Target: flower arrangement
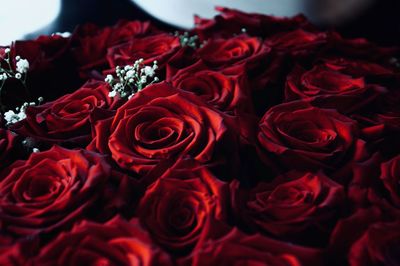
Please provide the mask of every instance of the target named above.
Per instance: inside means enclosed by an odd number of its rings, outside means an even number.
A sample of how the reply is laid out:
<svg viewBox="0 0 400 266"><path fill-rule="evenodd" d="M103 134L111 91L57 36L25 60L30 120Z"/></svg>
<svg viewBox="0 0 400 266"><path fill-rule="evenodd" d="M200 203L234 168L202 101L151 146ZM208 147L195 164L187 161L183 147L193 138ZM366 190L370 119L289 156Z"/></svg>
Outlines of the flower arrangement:
<svg viewBox="0 0 400 266"><path fill-rule="evenodd" d="M90 24L79 26L72 33L55 34L0 47L1 128L0 135L0 265L7 265L310 265L398 265L400 243L400 88L399 47L380 47L364 39L347 39L332 31L321 31L302 16L279 18L218 7L221 14L212 19L195 18L195 28L188 32L169 33L161 31L148 22L122 21L113 26L102 28Z"/></svg>

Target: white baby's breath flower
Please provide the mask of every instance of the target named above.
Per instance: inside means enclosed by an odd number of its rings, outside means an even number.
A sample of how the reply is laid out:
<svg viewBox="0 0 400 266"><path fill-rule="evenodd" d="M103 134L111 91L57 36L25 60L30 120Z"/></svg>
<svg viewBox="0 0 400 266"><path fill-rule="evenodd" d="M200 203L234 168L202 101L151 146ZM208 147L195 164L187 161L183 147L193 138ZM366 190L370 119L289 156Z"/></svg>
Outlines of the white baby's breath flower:
<svg viewBox="0 0 400 266"><path fill-rule="evenodd" d="M14 110L10 110L4 113L4 118L7 122L6 124L8 125L13 124L25 119L27 117L25 112L28 107L30 106L34 106L37 104L34 102L25 102L21 107L18 107L15 109L17 112L12 111ZM43 97L39 97L38 100L39 105L43 100Z"/></svg>
<svg viewBox="0 0 400 266"><path fill-rule="evenodd" d="M148 85L158 81L159 79L155 76L155 72L158 68L157 61L153 61L153 66L147 66L143 65L144 59L138 59L132 65L120 66L116 66L115 70L116 76L108 75L106 76L105 81L110 85L112 89L109 93L109 97L114 97L118 94L122 98L126 98L130 99L135 93L143 89Z"/></svg>
<svg viewBox="0 0 400 266"><path fill-rule="evenodd" d="M110 91L108 95L108 96L112 98L113 97L115 97L117 92L114 90L112 91Z"/></svg>
<svg viewBox="0 0 400 266"><path fill-rule="evenodd" d="M128 72L127 70L126 76L127 78L131 78L134 77L135 73L135 71L133 70L129 70Z"/></svg>
<svg viewBox="0 0 400 266"><path fill-rule="evenodd" d="M70 32L56 32L51 35L53 36L60 36L64 38L68 38L72 35L71 34Z"/></svg>
<svg viewBox="0 0 400 266"><path fill-rule="evenodd" d="M29 68L29 64L28 60L24 59L20 59L22 58L18 59L17 58L16 66L16 70L21 73L25 73L27 72Z"/></svg>
<svg viewBox="0 0 400 266"><path fill-rule="evenodd" d="M10 110L4 113L4 118L7 122L7 124L11 124L15 123L19 121L19 117L14 111Z"/></svg>
<svg viewBox="0 0 400 266"><path fill-rule="evenodd" d="M147 65L144 69L144 74L148 76L153 77L155 73L154 69L152 67L148 66Z"/></svg>
<svg viewBox="0 0 400 266"><path fill-rule="evenodd" d="M108 74L105 79L105 82L109 83L113 81L114 79L112 75Z"/></svg>

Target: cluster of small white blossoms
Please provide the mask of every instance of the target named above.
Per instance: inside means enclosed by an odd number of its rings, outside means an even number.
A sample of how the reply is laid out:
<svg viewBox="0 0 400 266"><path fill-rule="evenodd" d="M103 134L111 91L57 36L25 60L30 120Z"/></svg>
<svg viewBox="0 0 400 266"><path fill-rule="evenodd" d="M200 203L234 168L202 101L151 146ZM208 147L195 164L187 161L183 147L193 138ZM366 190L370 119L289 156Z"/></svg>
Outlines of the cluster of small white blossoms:
<svg viewBox="0 0 400 266"><path fill-rule="evenodd" d="M3 59L6 63L7 67L3 68L0 64L0 91L3 86L6 80L10 78L14 78L20 80L25 87L26 75L29 69L29 64L28 60L24 59L17 55L15 58L16 63L15 66L15 70L12 68L11 63L10 54L10 50L11 49L7 48L4 50L5 54L5 58Z"/></svg>
<svg viewBox="0 0 400 266"><path fill-rule="evenodd" d="M4 118L7 122L6 125L10 125L18 122L26 118L26 112L25 114L26 109L30 106L34 106L38 105L43 102L43 97L39 97L38 99L38 103L32 102L25 102L21 107L17 107L15 112L12 110L10 110L4 113Z"/></svg>
<svg viewBox="0 0 400 266"><path fill-rule="evenodd" d="M180 32L175 32L175 36L179 37L180 43L182 47L190 47L194 49L197 49L198 47L198 43L199 37L196 35L190 36L188 32L184 32L183 34L178 33Z"/></svg>
<svg viewBox="0 0 400 266"><path fill-rule="evenodd" d="M159 78L155 76L155 72L158 68L157 61L153 61L153 66L146 66L143 64L144 60L140 59L135 61L133 65L127 65L123 67L117 66L116 69L116 74L117 78L110 74L106 76L105 81L110 85L112 89L109 93L109 97L114 97L118 95L122 98L127 98L129 99L147 86L151 84L159 81Z"/></svg>

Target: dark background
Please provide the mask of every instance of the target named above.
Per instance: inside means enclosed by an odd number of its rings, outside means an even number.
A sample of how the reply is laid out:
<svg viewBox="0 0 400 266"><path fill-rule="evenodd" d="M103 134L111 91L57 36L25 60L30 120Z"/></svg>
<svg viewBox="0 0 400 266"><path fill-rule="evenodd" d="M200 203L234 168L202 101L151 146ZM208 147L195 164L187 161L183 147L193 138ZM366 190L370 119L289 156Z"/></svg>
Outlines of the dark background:
<svg viewBox="0 0 400 266"><path fill-rule="evenodd" d="M88 22L92 22L101 25L111 25L115 23L120 19L128 19L151 20L158 26L164 29L171 30L175 28L156 19L145 13L130 0L63 0L61 12L58 18L50 27L34 33L27 36L27 38L32 38L40 34L49 34L53 32L57 32L72 31L76 25ZM356 16L349 21L339 26L334 27L346 37L365 37L377 43L384 45L400 45L400 0L376 0L370 8L360 15ZM323 28L332 28L332 24L328 26L320 25Z"/></svg>

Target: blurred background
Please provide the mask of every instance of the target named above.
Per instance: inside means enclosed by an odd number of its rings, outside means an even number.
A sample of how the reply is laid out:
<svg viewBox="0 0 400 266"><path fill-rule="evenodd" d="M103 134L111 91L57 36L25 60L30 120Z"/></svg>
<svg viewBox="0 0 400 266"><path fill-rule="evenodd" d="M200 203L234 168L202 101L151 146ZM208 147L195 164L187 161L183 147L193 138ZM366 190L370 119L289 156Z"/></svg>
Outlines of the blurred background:
<svg viewBox="0 0 400 266"><path fill-rule="evenodd" d="M382 45L400 45L400 0L234 0L98 0L0 0L0 45L8 45L12 40L21 39L31 39L43 34L49 34L57 32L71 32L77 24L91 22L101 25L112 25L120 19L128 19L151 20L158 26L165 29L189 28L193 26L193 14L209 18L216 14L213 7L217 5L236 8L244 11L261 13L278 16L291 16L301 13L305 14L308 18L322 28L328 29L335 28L344 35L348 37L365 37Z"/></svg>

